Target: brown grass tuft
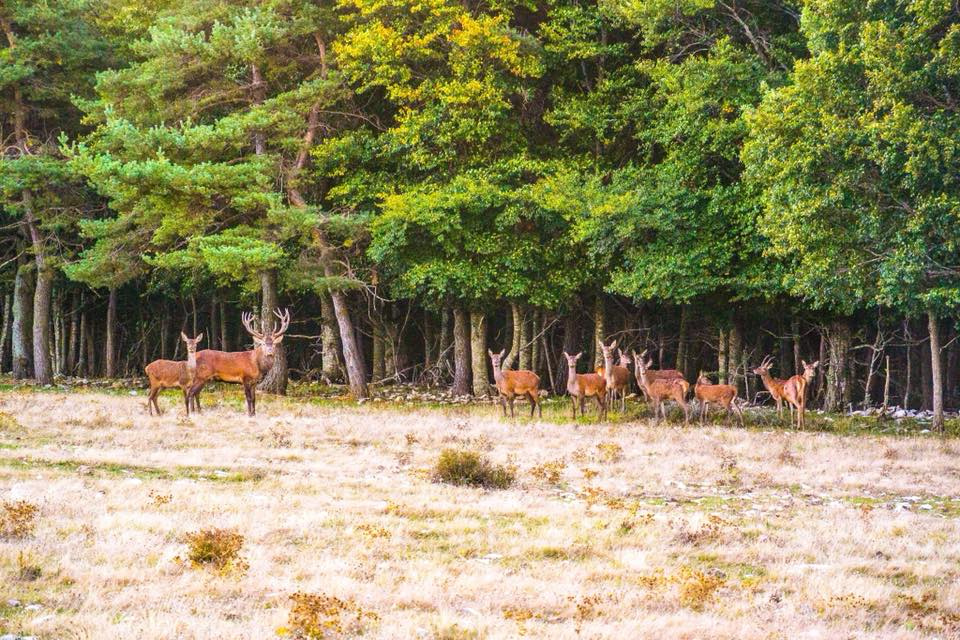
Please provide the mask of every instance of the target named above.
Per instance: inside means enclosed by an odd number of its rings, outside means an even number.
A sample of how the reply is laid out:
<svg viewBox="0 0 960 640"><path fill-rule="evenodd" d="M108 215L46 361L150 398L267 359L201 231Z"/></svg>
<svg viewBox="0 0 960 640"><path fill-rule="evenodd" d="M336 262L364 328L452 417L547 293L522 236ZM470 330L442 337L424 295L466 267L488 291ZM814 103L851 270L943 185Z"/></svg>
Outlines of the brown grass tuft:
<svg viewBox="0 0 960 640"><path fill-rule="evenodd" d="M20 539L32 535L35 527L35 522L39 509L36 505L27 501L3 501L0 505L0 538Z"/></svg>

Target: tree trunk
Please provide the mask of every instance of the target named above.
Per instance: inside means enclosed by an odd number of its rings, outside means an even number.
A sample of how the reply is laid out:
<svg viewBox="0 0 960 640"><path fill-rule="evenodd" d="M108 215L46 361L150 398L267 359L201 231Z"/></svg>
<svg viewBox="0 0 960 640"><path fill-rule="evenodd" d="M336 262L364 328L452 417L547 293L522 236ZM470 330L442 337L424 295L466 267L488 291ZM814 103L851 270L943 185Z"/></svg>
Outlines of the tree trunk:
<svg viewBox="0 0 960 640"><path fill-rule="evenodd" d="M477 397L488 396L490 387L487 364L488 360L485 317L483 313L477 312L470 312L471 334L471 359L472 365L471 369L473 385L473 394Z"/></svg>
<svg viewBox="0 0 960 640"><path fill-rule="evenodd" d="M8 346L10 335L10 328L12 321L12 296L8 294L4 296L2 327L2 332L0 332L0 373L7 371L6 362L7 364Z"/></svg>
<svg viewBox="0 0 960 640"><path fill-rule="evenodd" d="M27 263L20 265L16 273L13 304L12 337L12 370L14 379L23 379L31 377L33 371L32 366L33 351L32 338L33 305L34 295L34 265Z"/></svg>
<svg viewBox="0 0 960 640"><path fill-rule="evenodd" d="M80 323L78 345L76 375L82 376L86 376L88 372L87 343L87 335L89 330L86 310L78 310L80 314ZM81 309L83 306L83 297L81 297Z"/></svg>
<svg viewBox="0 0 960 640"><path fill-rule="evenodd" d="M442 375L452 370L452 364L453 336L451 318L451 310L449 305L444 305L441 309L441 330L439 344L438 364Z"/></svg>
<svg viewBox="0 0 960 640"><path fill-rule="evenodd" d="M171 315L167 301L164 299L161 304L161 311L160 334L159 340L160 342L160 359L167 359L168 353L168 345L170 340L171 324Z"/></svg>
<svg viewBox="0 0 960 640"><path fill-rule="evenodd" d="M930 358L929 343L926 350L921 350L918 355L920 361L922 409L926 411L933 411L933 391L932 368L932 358Z"/></svg>
<svg viewBox="0 0 960 640"><path fill-rule="evenodd" d="M952 325L948 325L947 345L946 350L946 365L943 377L944 383L944 409L956 407L956 391L958 362L957 333Z"/></svg>
<svg viewBox="0 0 960 640"><path fill-rule="evenodd" d="M905 378L903 401L903 408L909 409L912 392L913 378L913 358L911 341L910 324L909 319L904 319L903 323L905 346Z"/></svg>
<svg viewBox="0 0 960 640"><path fill-rule="evenodd" d="M941 348L937 314L931 309L928 313L928 326L930 345L931 363L933 418L932 428L935 432L942 433L944 429L943 394L943 388Z"/></svg>
<svg viewBox="0 0 960 640"><path fill-rule="evenodd" d="M219 321L220 343L220 349L224 351L230 351L229 332L229 323L226 311L226 303L221 299L218 304L219 308Z"/></svg>
<svg viewBox="0 0 960 640"><path fill-rule="evenodd" d="M820 327L820 337L818 353L818 361L820 362L815 379L816 383L816 396L819 400L821 408L825 404L826 382L826 372L828 365L829 350L828 349L828 337L826 332L823 327Z"/></svg>
<svg viewBox="0 0 960 640"><path fill-rule="evenodd" d="M261 325L265 334L274 330L277 324L274 310L279 308L276 271L272 269L264 271L260 274L262 296ZM264 376L258 386L258 390L285 396L288 382L288 369L285 345L281 343L275 346L273 367Z"/></svg>
<svg viewBox="0 0 960 640"><path fill-rule="evenodd" d="M379 383L385 376L385 344L384 333L379 320L375 320L372 327L372 382Z"/></svg>
<svg viewBox="0 0 960 640"><path fill-rule="evenodd" d="M33 353L34 377L39 384L51 384L53 380L53 374L50 349L51 305L53 278L53 271L47 268L42 268L37 271L36 286L34 292L33 315Z"/></svg>
<svg viewBox="0 0 960 640"><path fill-rule="evenodd" d="M519 363L518 368L522 370L531 370L531 357L532 353L531 336L532 321L531 314L528 309L524 309L523 312L520 326L521 330L520 340Z"/></svg>
<svg viewBox="0 0 960 640"><path fill-rule="evenodd" d="M680 314L677 353L675 368L689 378L689 372L687 371L688 363L688 346L687 342L689 309L689 304L682 304L680 308Z"/></svg>
<svg viewBox="0 0 960 640"><path fill-rule="evenodd" d="M845 412L850 402L850 386L848 382L848 354L851 344L851 332L849 321L844 318L831 323L828 330L830 352L829 357L829 367L827 375L827 385L824 406L825 410L835 412Z"/></svg>
<svg viewBox="0 0 960 640"><path fill-rule="evenodd" d="M721 327L719 331L718 342L718 379L720 384L728 384L728 339L727 330Z"/></svg>
<svg viewBox="0 0 960 640"><path fill-rule="evenodd" d="M434 363L435 333L431 314L426 308L423 312L423 334L424 356L424 369L430 369Z"/></svg>
<svg viewBox="0 0 960 640"><path fill-rule="evenodd" d="M454 395L469 395L471 390L470 381L470 330L467 311L460 307L454 307L453 311L454 321L454 376L453 391Z"/></svg>
<svg viewBox="0 0 960 640"><path fill-rule="evenodd" d="M106 319L106 332L104 358L105 366L105 374L107 378L113 378L116 374L116 320L117 292L116 287L111 287L109 291L107 312Z"/></svg>
<svg viewBox="0 0 960 640"><path fill-rule="evenodd" d="M515 302L511 302L511 306L512 330L510 351L502 364L503 369L510 369L515 358L519 360L522 342L522 332L523 316L521 306Z"/></svg>
<svg viewBox="0 0 960 640"><path fill-rule="evenodd" d="M742 357L743 353L742 332L738 323L734 322L729 332L728 351L728 369L729 383L737 388L739 394L743 394L744 390L742 382Z"/></svg>
<svg viewBox="0 0 960 640"><path fill-rule="evenodd" d="M793 362L794 372L800 372L802 369L802 364L800 332L800 322L798 318L793 318L791 324L791 328L793 348Z"/></svg>
<svg viewBox="0 0 960 640"><path fill-rule="evenodd" d="M219 336L217 331L218 325L218 311L217 296L215 292L211 298L209 326L205 336L208 348L214 350L222 350L218 340Z"/></svg>
<svg viewBox="0 0 960 640"><path fill-rule="evenodd" d="M344 380L341 370L341 360L338 353L338 347L339 335L337 327L337 323L332 300L329 293L320 293L321 316L322 377L328 382L336 382Z"/></svg>
<svg viewBox="0 0 960 640"><path fill-rule="evenodd" d="M603 341L606 337L606 316L605 301L602 294L598 294L595 300L593 315L594 325L594 333L591 345L591 353L594 353L592 370L604 365L602 352L598 347L598 341Z"/></svg>
<svg viewBox="0 0 960 640"><path fill-rule="evenodd" d="M53 359L53 376L63 375L64 351L64 333L62 291L56 294L53 298Z"/></svg>
<svg viewBox="0 0 960 640"><path fill-rule="evenodd" d="M96 353L96 342L97 338L96 334L97 328L92 312L87 318L86 345L85 343L88 373L90 377L99 377L100 372L98 365Z"/></svg>
<svg viewBox="0 0 960 640"><path fill-rule="evenodd" d="M538 336L541 330L541 314L536 310L532 311L530 339L532 341L530 355L530 365L529 369L535 373L540 373L538 368L540 356L540 339Z"/></svg>

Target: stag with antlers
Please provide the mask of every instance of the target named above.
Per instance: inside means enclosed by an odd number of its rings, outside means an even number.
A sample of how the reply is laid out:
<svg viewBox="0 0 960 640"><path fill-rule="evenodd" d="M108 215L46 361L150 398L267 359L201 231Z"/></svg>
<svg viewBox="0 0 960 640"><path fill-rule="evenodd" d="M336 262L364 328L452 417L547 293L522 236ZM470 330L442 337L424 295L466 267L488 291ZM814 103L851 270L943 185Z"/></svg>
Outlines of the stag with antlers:
<svg viewBox="0 0 960 640"><path fill-rule="evenodd" d="M254 349L241 352L228 352L213 350L204 350L196 353L197 367L195 379L190 391L190 397L195 396L208 381L215 380L243 385L246 398L248 416L254 416L256 409L256 386L263 376L273 368L276 346L281 342L290 323L290 315L289 310L280 311L275 309L274 313L280 321L280 327L272 331L262 332L258 330L254 314L245 312L242 315L242 323L249 334L253 337Z"/></svg>

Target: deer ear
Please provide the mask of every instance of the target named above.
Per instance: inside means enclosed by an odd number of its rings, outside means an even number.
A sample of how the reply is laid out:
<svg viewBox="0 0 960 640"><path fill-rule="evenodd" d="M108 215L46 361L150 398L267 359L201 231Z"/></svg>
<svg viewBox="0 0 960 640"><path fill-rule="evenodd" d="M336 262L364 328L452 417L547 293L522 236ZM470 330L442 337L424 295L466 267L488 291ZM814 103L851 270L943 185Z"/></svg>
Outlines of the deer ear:
<svg viewBox="0 0 960 640"><path fill-rule="evenodd" d="M274 345L278 344L282 342L284 337L284 334L280 334L279 336L274 336L273 341Z"/></svg>
<svg viewBox="0 0 960 640"><path fill-rule="evenodd" d="M493 352L488 347L488 356L491 358L493 358Z"/></svg>
<svg viewBox="0 0 960 640"><path fill-rule="evenodd" d="M184 332L181 332L181 337L184 341L188 341L188 338Z"/></svg>
<svg viewBox="0 0 960 640"><path fill-rule="evenodd" d="M819 365L819 360L811 364L810 366L815 368L816 367Z"/></svg>
<svg viewBox="0 0 960 640"><path fill-rule="evenodd" d="M581 357L583 352L582 351L577 354L576 353L575 359L577 359L577 360Z"/></svg>
<svg viewBox="0 0 960 640"><path fill-rule="evenodd" d="M502 349L499 355L502 360L505 356L506 356L507 352L506 348Z"/></svg>
<svg viewBox="0 0 960 640"><path fill-rule="evenodd" d="M612 349L616 348L617 344L617 340L614 340L610 346L610 349Z"/></svg>
<svg viewBox="0 0 960 640"><path fill-rule="evenodd" d="M199 343L201 340L202 342L203 336L204 335L202 332L196 337L195 342Z"/></svg>
<svg viewBox="0 0 960 640"><path fill-rule="evenodd" d="M568 353L565 351L563 351L563 355L567 358L569 358L570 357Z"/></svg>

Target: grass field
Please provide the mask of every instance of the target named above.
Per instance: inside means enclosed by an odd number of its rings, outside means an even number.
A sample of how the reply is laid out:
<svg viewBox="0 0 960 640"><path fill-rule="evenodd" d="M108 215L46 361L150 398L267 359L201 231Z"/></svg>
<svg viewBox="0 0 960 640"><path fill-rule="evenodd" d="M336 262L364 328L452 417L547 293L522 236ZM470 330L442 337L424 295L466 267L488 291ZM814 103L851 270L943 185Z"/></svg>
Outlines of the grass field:
<svg viewBox="0 0 960 640"><path fill-rule="evenodd" d="M165 416L148 418L143 393L0 391L0 633L51 639L248 639L313 637L420 638L960 638L960 441L924 436L842 435L767 428L677 427L624 419L601 425L563 420L566 404L550 405L546 421L502 420L491 406L431 407L393 403L349 407L340 402L261 398L255 420L241 415L238 392L207 394L204 415L185 419L175 395L164 396ZM515 473L513 487L495 491L435 482L432 469L444 449L472 450ZM239 556L221 567L191 561L190 533L220 528L243 536Z"/></svg>

